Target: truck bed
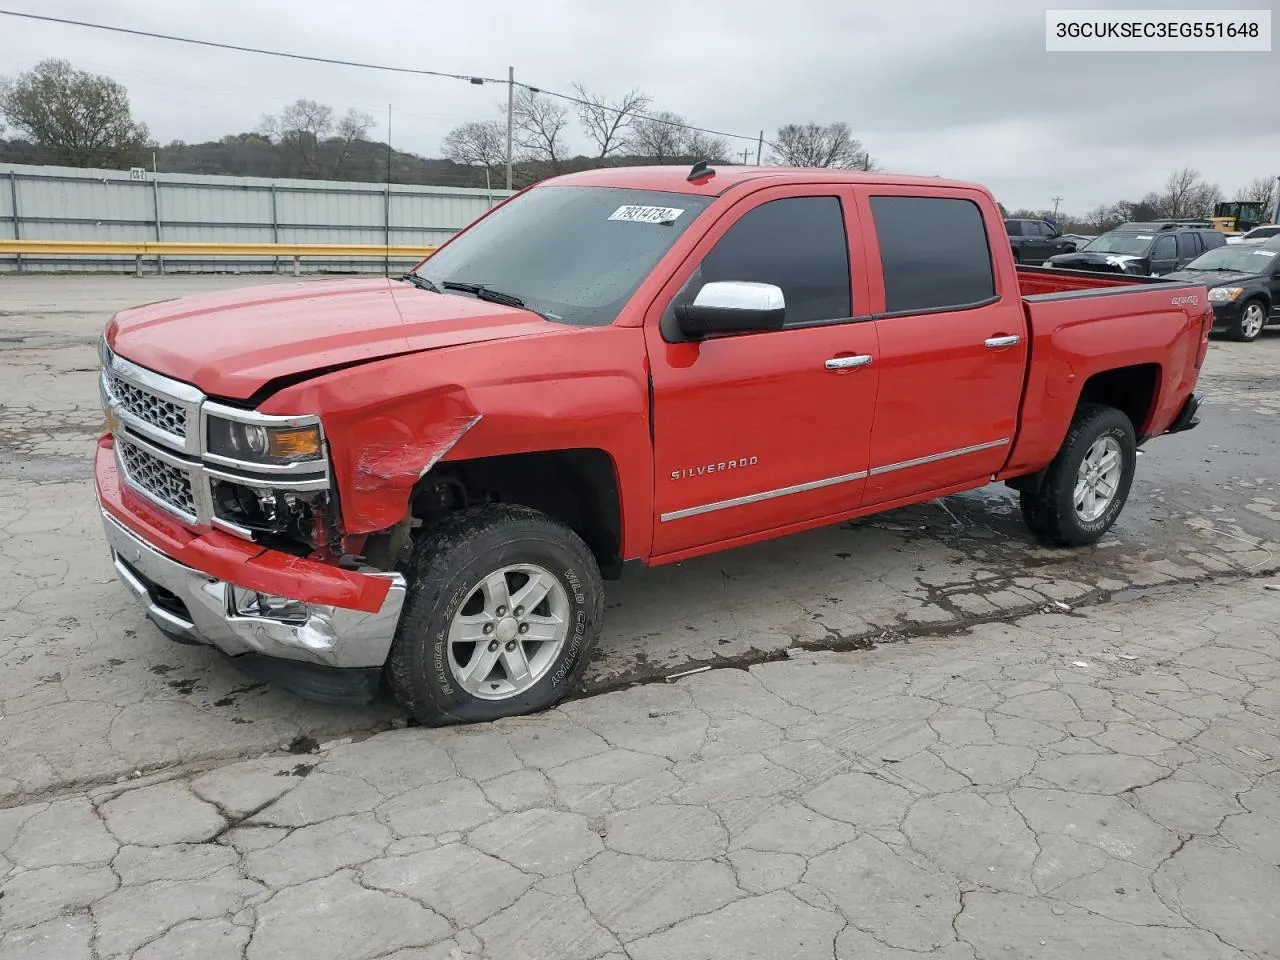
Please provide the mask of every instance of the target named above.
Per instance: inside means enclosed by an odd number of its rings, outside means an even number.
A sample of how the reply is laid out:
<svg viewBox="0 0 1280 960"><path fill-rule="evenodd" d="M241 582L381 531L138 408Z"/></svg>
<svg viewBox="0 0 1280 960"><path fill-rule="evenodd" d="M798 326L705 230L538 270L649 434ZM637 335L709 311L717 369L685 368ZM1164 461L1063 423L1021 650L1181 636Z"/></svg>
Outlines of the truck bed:
<svg viewBox="0 0 1280 960"><path fill-rule="evenodd" d="M1153 277L1017 266L1017 272L1031 346L1019 431L1004 475L1015 475L1051 459L1066 431L1082 389L1097 372L1123 368L1150 378L1157 400L1147 409L1133 411L1139 439L1159 434L1173 422L1196 381L1212 320L1205 285ZM1108 393L1105 379L1096 389L1110 405L1129 411L1126 393L1133 381Z"/></svg>
<svg viewBox="0 0 1280 960"><path fill-rule="evenodd" d="M1025 298L1107 288L1126 287L1151 283L1168 284L1172 282L1160 278L1103 272L1070 270L1019 265L1016 267L1021 295Z"/></svg>

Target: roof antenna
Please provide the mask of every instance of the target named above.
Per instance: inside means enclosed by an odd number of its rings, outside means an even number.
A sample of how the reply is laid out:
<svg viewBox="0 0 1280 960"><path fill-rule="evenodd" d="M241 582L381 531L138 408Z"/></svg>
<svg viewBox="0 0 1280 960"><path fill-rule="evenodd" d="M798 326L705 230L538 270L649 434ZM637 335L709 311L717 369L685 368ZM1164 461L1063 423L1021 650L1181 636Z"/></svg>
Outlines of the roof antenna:
<svg viewBox="0 0 1280 960"><path fill-rule="evenodd" d="M699 160L693 166L687 177L688 182L701 184L707 182L716 175L716 171L708 165L708 161L704 160Z"/></svg>

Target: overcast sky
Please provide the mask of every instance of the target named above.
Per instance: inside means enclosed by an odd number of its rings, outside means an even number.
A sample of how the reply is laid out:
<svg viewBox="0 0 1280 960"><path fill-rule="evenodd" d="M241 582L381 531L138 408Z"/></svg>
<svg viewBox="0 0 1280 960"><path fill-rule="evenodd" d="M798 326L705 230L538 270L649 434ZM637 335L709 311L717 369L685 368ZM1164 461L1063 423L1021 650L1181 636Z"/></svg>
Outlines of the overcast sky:
<svg viewBox="0 0 1280 960"><path fill-rule="evenodd" d="M568 92L574 80L613 96L636 86L655 98L653 109L674 110L699 125L768 139L781 123L845 121L887 169L975 180L991 187L1006 206L1044 208L1060 195L1063 209L1076 212L1158 188L1174 168L1192 165L1229 194L1252 177L1280 174L1280 52L1233 54L1048 53L1043 49L1045 8L1269 8L1267 0L1202 0L1198 3L1013 0L553 0L488 0L482 4L418 0L254 0L5 0L10 9L331 57L505 78L508 64L525 83ZM109 74L128 87L135 113L160 141L199 141L256 127L261 115L301 97L368 111L379 121L371 137L385 140L388 103L392 108L392 144L403 150L437 156L444 133L463 121L495 118L506 88L290 61L0 16L0 75L11 75L48 56L64 57L83 69Z"/></svg>

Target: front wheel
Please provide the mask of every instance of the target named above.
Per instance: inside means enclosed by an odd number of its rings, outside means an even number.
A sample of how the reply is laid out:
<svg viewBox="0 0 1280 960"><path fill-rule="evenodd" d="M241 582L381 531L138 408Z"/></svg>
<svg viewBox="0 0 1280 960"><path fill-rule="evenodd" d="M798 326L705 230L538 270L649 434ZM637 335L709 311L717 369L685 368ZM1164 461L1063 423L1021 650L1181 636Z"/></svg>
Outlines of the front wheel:
<svg viewBox="0 0 1280 960"><path fill-rule="evenodd" d="M599 632L603 607L603 586L597 564L587 545L568 527L535 510L515 505L493 505L459 511L425 532L415 548L408 573L408 594L387 664L387 678L398 701L419 722L429 725L481 722L544 710L561 700L580 679Z"/></svg>
<svg viewBox="0 0 1280 960"><path fill-rule="evenodd" d="M1228 331L1228 335L1230 339L1241 342L1250 342L1256 339L1261 334L1266 322L1266 310L1261 301L1255 299L1249 301L1243 305L1239 316L1232 324Z"/></svg>
<svg viewBox="0 0 1280 960"><path fill-rule="evenodd" d="M1095 404L1081 404L1061 448L1048 469L1038 490L1022 492L1020 505L1026 525L1044 542L1055 545L1076 547L1092 544L1101 538L1114 524L1127 500L1136 467L1137 445L1133 426L1125 414L1113 408Z"/></svg>

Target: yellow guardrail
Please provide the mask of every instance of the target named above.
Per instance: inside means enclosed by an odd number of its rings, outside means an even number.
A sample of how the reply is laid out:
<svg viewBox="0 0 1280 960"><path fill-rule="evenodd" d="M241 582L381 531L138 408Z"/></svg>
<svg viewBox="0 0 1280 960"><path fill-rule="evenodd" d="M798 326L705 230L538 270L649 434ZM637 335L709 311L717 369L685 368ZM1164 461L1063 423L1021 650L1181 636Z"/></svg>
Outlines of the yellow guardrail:
<svg viewBox="0 0 1280 960"><path fill-rule="evenodd" d="M73 241L0 239L0 255L16 255L24 257L93 256L133 256L136 260L139 273L143 258L175 257L255 257L292 258L295 274L301 258L347 259L365 257L420 259L435 251L435 246L410 246L367 244L267 243L231 243L156 241Z"/></svg>

